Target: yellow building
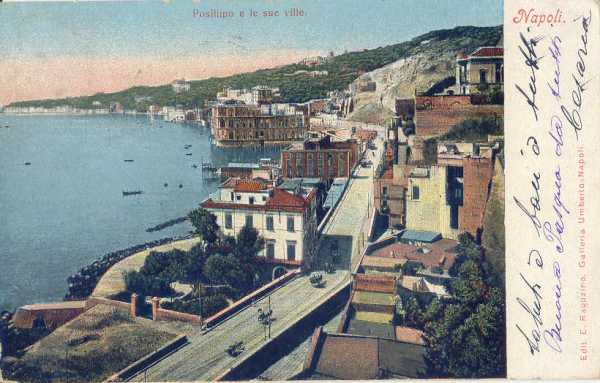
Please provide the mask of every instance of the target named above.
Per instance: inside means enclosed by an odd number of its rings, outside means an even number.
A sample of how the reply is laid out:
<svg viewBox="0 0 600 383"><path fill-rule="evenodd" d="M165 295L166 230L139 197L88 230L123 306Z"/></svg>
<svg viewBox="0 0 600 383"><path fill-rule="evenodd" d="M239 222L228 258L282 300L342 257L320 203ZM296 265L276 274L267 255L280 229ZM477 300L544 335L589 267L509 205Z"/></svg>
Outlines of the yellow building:
<svg viewBox="0 0 600 383"><path fill-rule="evenodd" d="M456 193L449 192L449 185L453 184L461 174L455 174L453 169L462 169L453 167L439 166L433 166L425 168L414 168L409 175L406 202L406 211L407 215L406 224L407 229L438 232L445 238L457 239L459 232L459 214L462 189L458 188ZM448 197L455 193L456 203Z"/></svg>

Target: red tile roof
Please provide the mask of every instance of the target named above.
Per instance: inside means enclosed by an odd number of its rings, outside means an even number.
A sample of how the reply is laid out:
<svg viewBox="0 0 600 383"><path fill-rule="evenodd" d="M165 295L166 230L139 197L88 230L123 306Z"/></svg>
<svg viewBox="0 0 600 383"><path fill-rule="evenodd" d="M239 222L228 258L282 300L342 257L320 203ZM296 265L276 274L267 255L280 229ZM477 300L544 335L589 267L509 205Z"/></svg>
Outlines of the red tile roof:
<svg viewBox="0 0 600 383"><path fill-rule="evenodd" d="M454 249L458 244L458 242L450 239L442 239L424 247L429 251L425 252L417 246L401 243L394 243L374 251L368 255L374 257L389 257L401 259L405 259L408 261L420 262L427 268L438 266L442 267L444 270L448 270L454 263L456 256L456 252Z"/></svg>
<svg viewBox="0 0 600 383"><path fill-rule="evenodd" d="M43 304L33 304L20 307L16 312L13 319L15 326L19 328L33 328L38 320L48 329L52 330L60 326L81 314L85 311L86 301L69 301Z"/></svg>
<svg viewBox="0 0 600 383"><path fill-rule="evenodd" d="M470 57L502 57L503 55L503 48L501 47L480 47L472 53L471 52Z"/></svg>
<svg viewBox="0 0 600 383"><path fill-rule="evenodd" d="M354 275L354 283L353 288L357 291L365 291L387 293L391 294L395 293L395 281L394 277L385 275L359 274Z"/></svg>
<svg viewBox="0 0 600 383"><path fill-rule="evenodd" d="M222 184L222 187L227 188L233 188L237 192L257 192L268 188L268 184L262 180L256 179L248 180L250 179L230 178Z"/></svg>
<svg viewBox="0 0 600 383"><path fill-rule="evenodd" d="M304 209L304 207L308 205L309 200L302 197L289 192L285 190L275 188L277 189L273 189L273 193L271 197L267 200L266 204L266 208L272 210L276 210L292 208L299 208Z"/></svg>
<svg viewBox="0 0 600 383"><path fill-rule="evenodd" d="M264 211L279 211L303 213L315 196L315 192L314 188L306 197L299 196L282 189L274 188L271 195L265 205L257 205L243 204L231 202L214 201L210 198L204 201L200 205L204 208L209 208L236 209Z"/></svg>

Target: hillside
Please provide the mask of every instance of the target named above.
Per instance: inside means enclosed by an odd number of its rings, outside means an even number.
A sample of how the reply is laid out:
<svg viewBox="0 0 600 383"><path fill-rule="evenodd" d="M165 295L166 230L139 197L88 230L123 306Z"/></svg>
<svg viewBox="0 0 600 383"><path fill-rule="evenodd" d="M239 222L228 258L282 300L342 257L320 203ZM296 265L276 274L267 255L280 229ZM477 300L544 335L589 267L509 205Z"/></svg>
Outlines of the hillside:
<svg viewBox="0 0 600 383"><path fill-rule="evenodd" d="M502 34L502 26L490 27L477 27L465 26L447 30L433 31L405 42L374 49L346 53L334 57L325 63L313 69L301 64L293 64L225 77L191 81L191 90L183 94L175 94L169 85L153 87L140 86L113 93L100 93L92 96L78 97L50 100L37 100L12 103L8 106L33 106L52 107L62 105L69 105L80 108L92 108L93 101L98 101L105 105L111 102L119 102L127 109L145 111L150 104L167 105L179 104L187 107L202 106L205 100L213 99L224 87L247 88L257 85L266 85L280 88L282 102L303 102L310 99L326 97L328 91L344 89L361 75L389 65L398 67L399 72L407 72L398 86L392 87L388 97L395 93L401 95L411 91L403 85L417 77L417 85L429 83L447 76L450 71L449 60L460 50L469 51L481 46L496 45ZM328 75L320 77L312 77L304 75L289 75L299 70L316 70L327 71ZM135 97L148 97L151 99L136 104ZM405 64L399 64L399 60Z"/></svg>
<svg viewBox="0 0 600 383"><path fill-rule="evenodd" d="M454 84L454 80L456 64L456 56L460 51L469 53L481 46L495 46L501 38L501 29L492 29L497 35L491 33L483 35L483 29L477 29L479 33L470 33L468 29L458 28L446 33L439 31L429 33L411 41L418 44L411 55L364 74L355 80L356 83L362 79L376 82L376 91L360 93L355 96L356 105L350 119L364 122L381 123L389 119L393 114L396 98L411 98L416 91L429 93L442 84Z"/></svg>

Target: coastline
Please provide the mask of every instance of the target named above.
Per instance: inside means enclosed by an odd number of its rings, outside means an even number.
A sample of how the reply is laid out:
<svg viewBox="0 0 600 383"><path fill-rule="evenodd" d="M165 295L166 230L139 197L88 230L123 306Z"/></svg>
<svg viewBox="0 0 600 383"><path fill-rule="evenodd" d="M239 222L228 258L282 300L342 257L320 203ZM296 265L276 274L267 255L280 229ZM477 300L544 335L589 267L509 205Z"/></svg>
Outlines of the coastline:
<svg viewBox="0 0 600 383"><path fill-rule="evenodd" d="M118 263L127 258L138 253L150 250L157 247L180 241L189 240L193 238L193 234L183 235L184 236L168 237L129 247L129 248L108 253L92 262L88 265L81 268L77 273L72 275L67 278L68 290L63 300L65 301L85 299L92 295L102 277L106 274L108 270Z"/></svg>

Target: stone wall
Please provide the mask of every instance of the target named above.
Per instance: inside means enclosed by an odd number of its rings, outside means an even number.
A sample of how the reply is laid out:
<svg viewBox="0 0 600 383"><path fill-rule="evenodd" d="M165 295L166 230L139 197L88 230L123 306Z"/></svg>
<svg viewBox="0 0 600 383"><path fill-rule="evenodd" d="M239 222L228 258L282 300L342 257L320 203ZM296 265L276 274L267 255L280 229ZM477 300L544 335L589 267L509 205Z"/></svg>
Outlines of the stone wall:
<svg viewBox="0 0 600 383"><path fill-rule="evenodd" d="M423 137L428 137L442 135L448 133L452 127L467 119L490 117L502 118L504 113L503 105L476 105L472 104L470 96L434 96L432 97L416 97L415 106L415 118L416 130L415 135Z"/></svg>
<svg viewBox="0 0 600 383"><path fill-rule="evenodd" d="M495 117L502 118L504 113L502 105L473 105L439 109L430 109L416 110L415 122L416 124L416 135L424 137L443 135L449 132L452 127L468 119L473 119L487 117Z"/></svg>

